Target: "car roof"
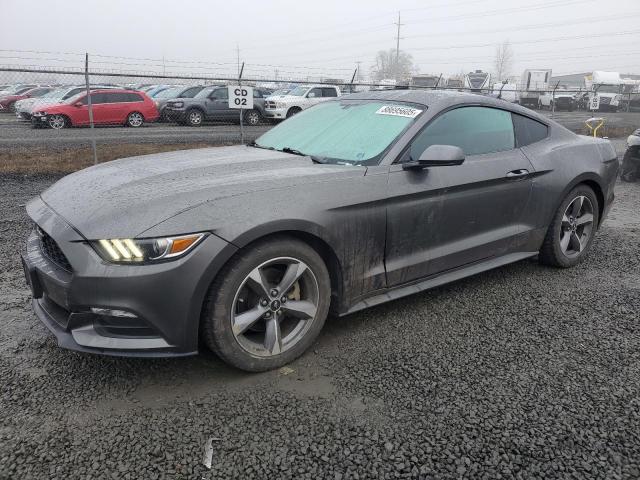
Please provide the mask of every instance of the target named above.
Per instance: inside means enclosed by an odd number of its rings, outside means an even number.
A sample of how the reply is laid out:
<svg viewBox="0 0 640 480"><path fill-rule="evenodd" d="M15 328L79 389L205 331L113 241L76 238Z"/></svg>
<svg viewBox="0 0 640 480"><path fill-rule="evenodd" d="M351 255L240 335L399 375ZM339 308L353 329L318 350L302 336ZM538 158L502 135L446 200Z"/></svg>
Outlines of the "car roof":
<svg viewBox="0 0 640 480"><path fill-rule="evenodd" d="M406 102L422 105L437 111L459 104L477 104L509 110L538 120L548 125L549 119L529 109L505 100L499 99L476 93L441 90L413 89L400 89L392 90L367 91L344 95L340 99L391 101Z"/></svg>

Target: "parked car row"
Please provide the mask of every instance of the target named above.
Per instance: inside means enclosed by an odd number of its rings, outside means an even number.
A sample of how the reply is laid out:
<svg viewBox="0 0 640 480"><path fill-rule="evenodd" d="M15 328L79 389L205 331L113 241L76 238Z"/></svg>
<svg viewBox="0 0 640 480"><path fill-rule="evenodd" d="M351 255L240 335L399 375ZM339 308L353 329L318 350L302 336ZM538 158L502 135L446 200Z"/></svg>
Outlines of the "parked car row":
<svg viewBox="0 0 640 480"><path fill-rule="evenodd" d="M228 90L226 85L161 85L131 84L122 86L102 84L90 86L94 125L124 125L135 127L154 121L171 122L194 127L202 125L205 121L219 121L234 122L239 121L239 111L228 106ZM47 127L58 129L89 124L89 101L85 85L47 86L28 84L0 86L0 111L13 111L20 120L31 122L34 128ZM260 87L253 88L253 109L243 110L243 121L249 125L257 125L266 121L280 121L322 101L340 96L342 92L338 86L326 85L313 85L293 86L277 90Z"/></svg>

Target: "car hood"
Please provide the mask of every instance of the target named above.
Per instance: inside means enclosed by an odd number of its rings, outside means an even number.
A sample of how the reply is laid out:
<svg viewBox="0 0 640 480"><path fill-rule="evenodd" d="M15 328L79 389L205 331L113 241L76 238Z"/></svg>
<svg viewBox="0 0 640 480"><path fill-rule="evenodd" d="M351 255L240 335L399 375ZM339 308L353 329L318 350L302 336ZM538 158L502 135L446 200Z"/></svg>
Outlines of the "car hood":
<svg viewBox="0 0 640 480"><path fill-rule="evenodd" d="M364 176L366 167L314 164L310 158L246 146L233 146L179 151L135 157L109 162L68 175L41 194L41 199L86 238L91 240L105 238L133 238L165 220L208 202L215 208L215 200L232 196L241 198L244 194L277 189L302 188L306 184L339 178ZM225 212L221 212L220 218L228 218ZM167 235L190 232L166 232ZM203 229L217 227L208 224Z"/></svg>
<svg viewBox="0 0 640 480"><path fill-rule="evenodd" d="M281 95L283 96L270 97L271 100L275 100L279 102L288 103L294 103L298 102L302 100L306 100L306 97L302 96L288 95Z"/></svg>
<svg viewBox="0 0 640 480"><path fill-rule="evenodd" d="M27 98L20 101L16 103L16 107L24 110L28 109L39 108L51 105L54 105L59 103L52 99L47 99Z"/></svg>

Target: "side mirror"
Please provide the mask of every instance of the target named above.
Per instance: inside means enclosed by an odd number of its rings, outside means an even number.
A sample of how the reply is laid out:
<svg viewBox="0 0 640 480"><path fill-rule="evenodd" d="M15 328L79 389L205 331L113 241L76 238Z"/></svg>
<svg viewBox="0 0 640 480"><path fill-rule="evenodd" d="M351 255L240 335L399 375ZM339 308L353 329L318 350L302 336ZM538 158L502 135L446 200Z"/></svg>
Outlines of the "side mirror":
<svg viewBox="0 0 640 480"><path fill-rule="evenodd" d="M83 105L83 103L79 101L79 102L74 103L74 106L77 107L82 107Z"/></svg>
<svg viewBox="0 0 640 480"><path fill-rule="evenodd" d="M460 165L464 162L465 156L463 151L460 147L449 145L431 145L423 152L417 161L409 162L403 164L403 170L420 170L431 167L446 166L453 166Z"/></svg>

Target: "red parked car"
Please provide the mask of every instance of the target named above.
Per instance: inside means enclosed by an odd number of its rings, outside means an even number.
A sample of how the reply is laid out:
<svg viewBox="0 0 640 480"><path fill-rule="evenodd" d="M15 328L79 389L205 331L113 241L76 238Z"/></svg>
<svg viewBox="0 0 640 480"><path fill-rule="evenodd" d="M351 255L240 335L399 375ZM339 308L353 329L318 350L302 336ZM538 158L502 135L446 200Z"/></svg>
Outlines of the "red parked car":
<svg viewBox="0 0 640 480"><path fill-rule="evenodd" d="M37 87L35 88L31 88L24 90L20 90L12 94L0 97L0 111L9 112L15 112L15 103L19 100L30 98L35 98L40 97L44 95L54 89L53 87Z"/></svg>
<svg viewBox="0 0 640 480"><path fill-rule="evenodd" d="M156 121L159 115L155 104L144 92L119 89L92 90L91 97L94 125L125 125L133 127L140 127L146 122ZM34 127L43 126L48 126L55 129L60 129L65 127L89 125L89 116L88 101L86 93L81 93L60 104L44 106L32 113L32 123Z"/></svg>

